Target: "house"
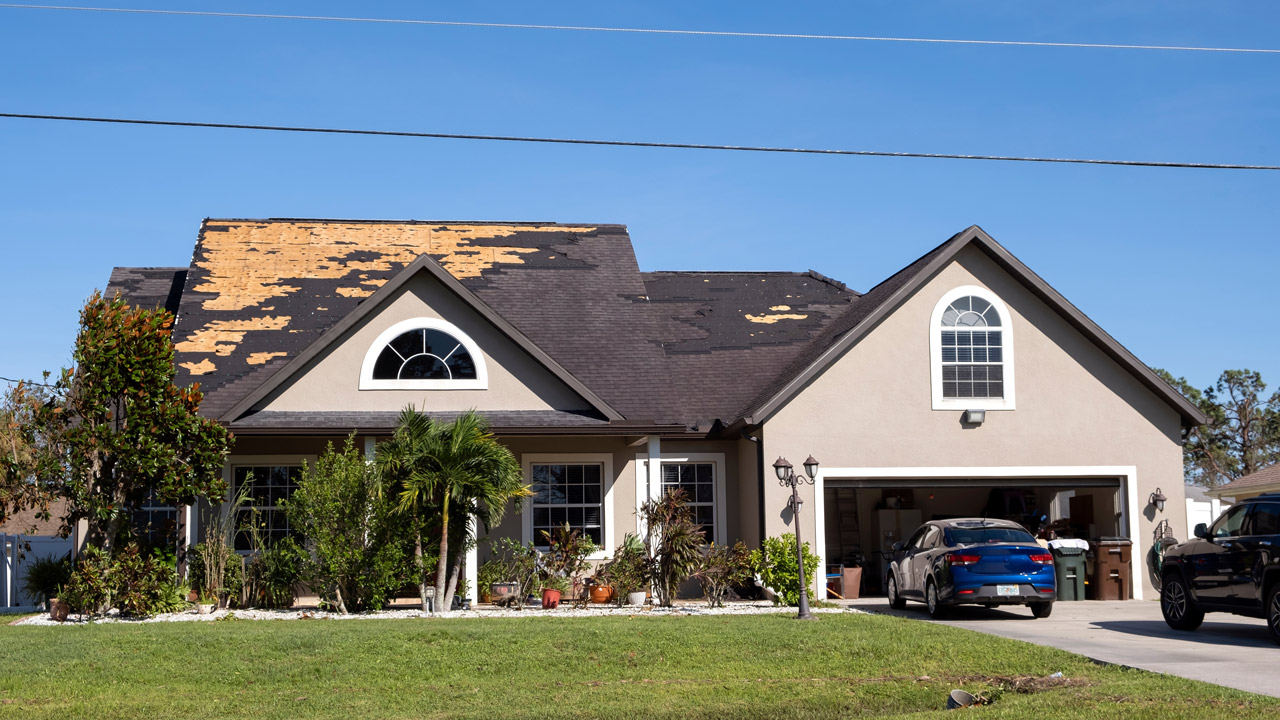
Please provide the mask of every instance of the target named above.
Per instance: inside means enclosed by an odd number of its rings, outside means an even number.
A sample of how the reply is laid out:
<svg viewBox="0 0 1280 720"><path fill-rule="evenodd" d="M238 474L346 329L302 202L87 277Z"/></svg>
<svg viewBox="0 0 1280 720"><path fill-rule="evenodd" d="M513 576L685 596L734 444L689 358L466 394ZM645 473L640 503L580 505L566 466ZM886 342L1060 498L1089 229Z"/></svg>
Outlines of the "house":
<svg viewBox="0 0 1280 720"><path fill-rule="evenodd" d="M1237 501L1267 493L1280 492L1280 464L1275 464L1236 479L1207 491L1208 496L1223 500L1230 498Z"/></svg>
<svg viewBox="0 0 1280 720"><path fill-rule="evenodd" d="M609 549L638 527L636 507L665 488L684 487L710 539L751 544L795 528L787 491L774 476L774 458L821 460L815 483L801 488L801 533L829 563L865 561L868 589L880 587L883 552L924 519L985 514L1025 520L1068 518L1082 535L1131 537L1144 557L1160 512L1146 500L1155 487L1182 488L1182 438L1204 416L1031 270L975 225L949 239L864 294L815 272L641 272L625 226L591 224L207 219L188 268L116 268L107 287L135 303L173 309L179 383L199 382L206 393L202 411L234 430L236 441L224 472L233 485L251 476L269 536L290 532L276 505L326 443L355 432L367 451L392 432L397 413L410 404L442 419L473 407L489 417L500 440L519 457L537 496L490 534L528 539L566 521ZM196 511L176 508L188 539L196 538ZM1184 513L1170 513L1173 530L1186 537ZM1132 584L1134 598L1153 597L1145 580Z"/></svg>

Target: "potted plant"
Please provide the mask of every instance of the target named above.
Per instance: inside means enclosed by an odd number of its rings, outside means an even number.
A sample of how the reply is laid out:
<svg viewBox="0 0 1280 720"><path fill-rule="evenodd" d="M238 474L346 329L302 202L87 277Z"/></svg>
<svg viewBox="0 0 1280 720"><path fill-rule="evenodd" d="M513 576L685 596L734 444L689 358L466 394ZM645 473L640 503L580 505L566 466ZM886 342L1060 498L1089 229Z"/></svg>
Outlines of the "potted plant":
<svg viewBox="0 0 1280 720"><path fill-rule="evenodd" d="M568 581L564 577L552 575L543 581L541 595L542 609L556 609L559 605L563 593L568 591L569 585Z"/></svg>
<svg viewBox="0 0 1280 720"><path fill-rule="evenodd" d="M648 557L643 544L635 534L628 533L615 552L614 558L606 563L602 570L602 574L607 577L613 589L615 602L620 606L624 603L631 605L643 605L647 597L647 589L651 576Z"/></svg>
<svg viewBox="0 0 1280 720"><path fill-rule="evenodd" d="M492 600L493 594L492 586L502 581L503 565L498 559L492 559L479 566L477 573L478 596L481 603L488 603Z"/></svg>
<svg viewBox="0 0 1280 720"><path fill-rule="evenodd" d="M603 575L598 575L588 581L590 589L590 598L592 603L599 604L605 604L614 598L614 589Z"/></svg>
<svg viewBox="0 0 1280 720"><path fill-rule="evenodd" d="M48 600L49 606L50 618L55 621L60 623L65 622L71 612L70 604L57 597L53 597Z"/></svg>
<svg viewBox="0 0 1280 720"><path fill-rule="evenodd" d="M198 614L209 614L213 612L217 609L219 602L217 593L213 594L199 593L196 605L196 610Z"/></svg>
<svg viewBox="0 0 1280 720"><path fill-rule="evenodd" d="M598 549L592 539L577 530L572 530L567 523L553 532L542 531L542 536L548 547L542 563L545 577L555 576L566 580L565 592L574 591L575 601L579 601L576 593L581 586L580 579L591 565L587 558Z"/></svg>

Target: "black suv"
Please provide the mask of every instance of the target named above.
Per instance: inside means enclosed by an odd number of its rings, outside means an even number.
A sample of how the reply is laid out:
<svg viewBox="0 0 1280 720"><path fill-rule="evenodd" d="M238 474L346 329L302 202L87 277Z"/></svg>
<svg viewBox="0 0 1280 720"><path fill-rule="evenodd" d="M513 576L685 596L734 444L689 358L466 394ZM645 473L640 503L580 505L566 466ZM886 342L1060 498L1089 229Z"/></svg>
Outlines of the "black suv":
<svg viewBox="0 0 1280 720"><path fill-rule="evenodd" d="M1266 619L1271 637L1280 644L1280 492L1246 499L1225 511L1209 528L1200 523L1194 530L1195 538L1171 547L1165 554L1162 565L1161 608L1167 624L1177 630L1195 630L1203 621L1206 612L1224 612Z"/></svg>

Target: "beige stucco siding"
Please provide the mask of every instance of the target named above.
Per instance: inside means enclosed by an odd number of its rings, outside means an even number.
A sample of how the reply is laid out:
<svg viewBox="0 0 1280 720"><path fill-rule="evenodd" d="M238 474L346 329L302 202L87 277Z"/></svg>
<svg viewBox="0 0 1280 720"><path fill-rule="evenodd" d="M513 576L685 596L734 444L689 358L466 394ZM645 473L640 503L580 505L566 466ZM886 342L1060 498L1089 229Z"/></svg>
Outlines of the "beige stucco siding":
<svg viewBox="0 0 1280 720"><path fill-rule="evenodd" d="M1168 519L1176 536L1186 538L1185 518L1178 511L1155 515L1145 499L1159 485L1169 499L1169 509L1183 506L1179 415L980 251L969 247L765 423L765 464L783 454L797 467L811 453L827 468L1070 466L1135 466L1140 525L1133 558L1138 567L1156 521ZM932 410L930 374L930 321L935 305L945 292L962 285L979 285L997 294L1009 308L1016 362L1016 410L988 411L980 427L962 427L959 410ZM770 536L790 529L785 490L766 482L766 527ZM802 520L804 538L813 541L815 528L813 489L808 487ZM1135 578L1147 575L1135 566ZM1155 597L1148 582L1146 597Z"/></svg>
<svg viewBox="0 0 1280 720"><path fill-rule="evenodd" d="M475 408L482 411L559 410L588 410L589 404L448 289L425 272L412 279L385 301L384 306L346 333L331 348L313 360L296 377L259 405L259 409L278 411L395 411L411 404L428 411L457 411ZM381 332L399 322L422 317L443 320L454 324L480 347L488 373L488 389L459 390L359 390L361 367L368 351Z"/></svg>

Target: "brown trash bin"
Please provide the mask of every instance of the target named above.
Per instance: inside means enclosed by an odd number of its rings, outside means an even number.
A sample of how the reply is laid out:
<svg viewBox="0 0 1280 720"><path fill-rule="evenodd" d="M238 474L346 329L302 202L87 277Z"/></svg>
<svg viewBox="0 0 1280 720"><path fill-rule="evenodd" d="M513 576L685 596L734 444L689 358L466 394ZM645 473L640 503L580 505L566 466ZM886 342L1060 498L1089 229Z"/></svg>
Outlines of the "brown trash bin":
<svg viewBox="0 0 1280 720"><path fill-rule="evenodd" d="M1102 537L1091 541L1090 546L1094 555L1092 572L1090 580L1091 599L1102 600L1128 600L1131 596L1131 557L1132 541L1122 537Z"/></svg>

